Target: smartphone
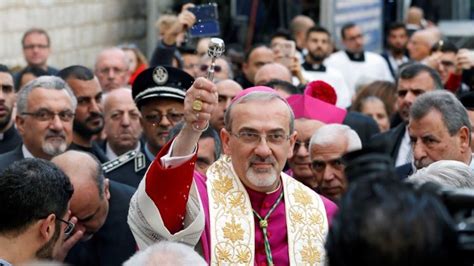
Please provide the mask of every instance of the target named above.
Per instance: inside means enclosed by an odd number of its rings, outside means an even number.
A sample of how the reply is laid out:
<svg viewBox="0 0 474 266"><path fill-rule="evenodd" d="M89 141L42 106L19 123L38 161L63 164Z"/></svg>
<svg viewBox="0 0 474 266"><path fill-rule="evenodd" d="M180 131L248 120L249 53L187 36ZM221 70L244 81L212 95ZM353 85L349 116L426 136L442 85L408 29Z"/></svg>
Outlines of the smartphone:
<svg viewBox="0 0 474 266"><path fill-rule="evenodd" d="M292 64L296 51L296 46L294 41L290 40L282 40L284 41L280 41L274 45L273 50L275 54L275 59L277 62L282 64L288 67Z"/></svg>
<svg viewBox="0 0 474 266"><path fill-rule="evenodd" d="M220 28L218 18L218 12L216 3L205 4L197 6L187 9L195 15L196 19L196 23L190 28L188 32L190 37L194 38L197 37L205 37L216 36L220 34Z"/></svg>

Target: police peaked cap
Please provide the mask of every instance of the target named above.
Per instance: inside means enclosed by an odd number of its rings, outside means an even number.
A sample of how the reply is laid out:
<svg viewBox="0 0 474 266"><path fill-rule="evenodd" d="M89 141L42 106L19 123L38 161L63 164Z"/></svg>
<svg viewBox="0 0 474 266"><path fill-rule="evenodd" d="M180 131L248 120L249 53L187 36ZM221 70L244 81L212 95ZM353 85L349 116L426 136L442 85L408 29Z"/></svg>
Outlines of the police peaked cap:
<svg viewBox="0 0 474 266"><path fill-rule="evenodd" d="M187 73L177 68L165 66L155 66L147 69L140 73L135 80L132 86L132 96L139 109L145 100L156 98L169 98L184 101L186 90L191 87L195 79Z"/></svg>

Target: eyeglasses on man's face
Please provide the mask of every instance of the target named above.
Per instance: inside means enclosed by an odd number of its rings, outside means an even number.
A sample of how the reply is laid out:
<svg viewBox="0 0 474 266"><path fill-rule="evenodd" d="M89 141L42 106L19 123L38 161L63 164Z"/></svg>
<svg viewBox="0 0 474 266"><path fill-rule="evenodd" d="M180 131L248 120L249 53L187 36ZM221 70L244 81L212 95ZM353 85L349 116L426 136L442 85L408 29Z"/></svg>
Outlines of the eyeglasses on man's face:
<svg viewBox="0 0 474 266"><path fill-rule="evenodd" d="M59 112L55 112L45 109L40 109L40 110L33 112L22 112L21 115L26 115L31 116L35 119L41 121L49 121L53 120L56 115L60 118L61 121L65 122L69 122L73 120L75 115L71 110L66 110Z"/></svg>
<svg viewBox="0 0 474 266"><path fill-rule="evenodd" d="M174 124L178 123L182 121L184 116L184 113L174 112L169 112L165 114L164 115L160 113L156 113L152 114L144 115L144 119L148 122L154 124L158 124L162 122L163 117L166 117L170 122Z"/></svg>
<svg viewBox="0 0 474 266"><path fill-rule="evenodd" d="M58 217L56 217L57 220L66 224L67 225L64 231L64 233L66 237L70 236L70 235L73 231L75 227L75 224L69 221L64 220Z"/></svg>
<svg viewBox="0 0 474 266"><path fill-rule="evenodd" d="M200 67L200 69L203 73L204 72L208 71L209 67L208 65L204 64L203 63ZM221 72L223 70L221 66L217 65L215 65L214 70L217 73Z"/></svg>
<svg viewBox="0 0 474 266"><path fill-rule="evenodd" d="M261 140L262 138L266 140L267 143L276 144L281 144L288 140L291 137L283 132L276 132L265 134L261 134L256 132L248 131L240 131L242 132L235 133L231 133L231 136L232 135L240 140L245 143L250 144L258 144Z"/></svg>

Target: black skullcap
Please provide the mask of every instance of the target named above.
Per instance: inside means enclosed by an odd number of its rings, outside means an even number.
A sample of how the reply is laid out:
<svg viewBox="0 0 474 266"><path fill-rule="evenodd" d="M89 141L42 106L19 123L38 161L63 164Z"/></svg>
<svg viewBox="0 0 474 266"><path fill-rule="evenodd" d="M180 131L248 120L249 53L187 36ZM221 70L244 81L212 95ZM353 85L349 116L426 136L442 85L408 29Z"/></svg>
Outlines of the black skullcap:
<svg viewBox="0 0 474 266"><path fill-rule="evenodd" d="M140 73L135 80L132 86L132 95L136 105L140 108L144 100L155 98L169 98L184 101L186 90L194 83L194 78L187 73L177 68L166 66L155 66L147 69Z"/></svg>

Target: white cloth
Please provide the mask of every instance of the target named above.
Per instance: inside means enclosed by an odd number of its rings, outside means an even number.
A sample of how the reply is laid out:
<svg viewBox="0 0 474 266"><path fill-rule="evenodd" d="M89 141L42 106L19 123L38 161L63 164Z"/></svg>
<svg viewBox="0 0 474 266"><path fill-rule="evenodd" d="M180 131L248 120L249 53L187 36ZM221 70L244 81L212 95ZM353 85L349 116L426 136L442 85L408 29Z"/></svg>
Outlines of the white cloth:
<svg viewBox="0 0 474 266"><path fill-rule="evenodd" d="M471 161L469 165L469 166L474 172L474 152L471 156Z"/></svg>
<svg viewBox="0 0 474 266"><path fill-rule="evenodd" d="M350 92L350 99L356 91L356 86L365 81L372 81L379 80L394 81L386 61L380 55L370 52L364 52L365 61L361 62L355 61L351 61L347 55L346 52L341 50L333 54L324 61L324 64L328 67L333 67L341 72L348 87Z"/></svg>
<svg viewBox="0 0 474 266"><path fill-rule="evenodd" d="M159 211L151 198L147 194L145 190L145 183L146 178L143 178L137 190L131 199L128 217L128 223L137 243L139 249L144 249L152 244L161 240L176 241L185 243L193 247L197 245L204 230L205 222L204 211L197 188L193 179L188 200L186 207L186 211L183 229L175 234L171 234L164 224ZM177 167L191 159L196 152L196 147L191 155L176 157L171 157L172 149L174 145L174 140L167 154L160 159L162 164L166 168Z"/></svg>
<svg viewBox="0 0 474 266"><path fill-rule="evenodd" d="M389 63L390 64L392 69L393 69L394 73L398 73L398 69L400 65L409 61L409 58L407 56L403 55L404 56L400 59L397 59L392 56L392 54L388 53L388 57Z"/></svg>
<svg viewBox="0 0 474 266"><path fill-rule="evenodd" d="M310 71L302 69L302 74L305 79L309 82L317 80L323 81L331 85L335 90L337 98L336 106L342 108L346 108L351 105L351 92L348 87L341 72L334 68L330 67L326 67L326 71Z"/></svg>
<svg viewBox="0 0 474 266"><path fill-rule="evenodd" d="M22 147L22 151L24 158L35 158L32 154L26 147L23 143Z"/></svg>
<svg viewBox="0 0 474 266"><path fill-rule="evenodd" d="M410 163L414 160L413 157L412 147L411 147L409 134L407 129L405 126L405 132L400 144L400 145L396 159L395 166L396 167L409 163Z"/></svg>

